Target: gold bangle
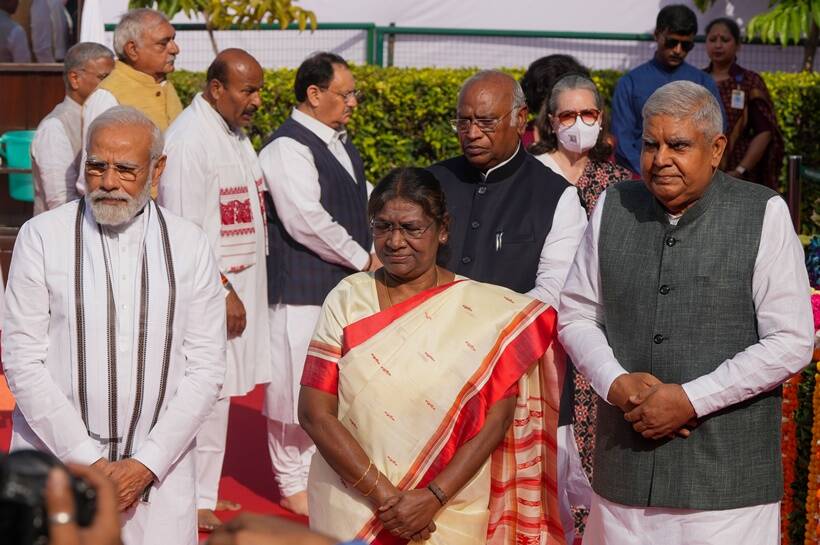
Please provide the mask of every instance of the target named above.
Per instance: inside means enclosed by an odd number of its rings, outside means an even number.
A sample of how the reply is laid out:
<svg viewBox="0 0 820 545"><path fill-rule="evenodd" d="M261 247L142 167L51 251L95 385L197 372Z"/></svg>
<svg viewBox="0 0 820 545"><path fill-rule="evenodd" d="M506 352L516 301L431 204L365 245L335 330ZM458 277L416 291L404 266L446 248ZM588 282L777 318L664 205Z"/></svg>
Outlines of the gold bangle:
<svg viewBox="0 0 820 545"><path fill-rule="evenodd" d="M369 497L370 495L375 489L378 486L379 480L381 473L377 471L377 477L373 486L368 492L364 494L365 497Z"/></svg>
<svg viewBox="0 0 820 545"><path fill-rule="evenodd" d="M351 487L356 488L358 484L360 484L365 477L366 477L370 470L373 465L372 460L369 460L369 464L366 470L362 475Z"/></svg>

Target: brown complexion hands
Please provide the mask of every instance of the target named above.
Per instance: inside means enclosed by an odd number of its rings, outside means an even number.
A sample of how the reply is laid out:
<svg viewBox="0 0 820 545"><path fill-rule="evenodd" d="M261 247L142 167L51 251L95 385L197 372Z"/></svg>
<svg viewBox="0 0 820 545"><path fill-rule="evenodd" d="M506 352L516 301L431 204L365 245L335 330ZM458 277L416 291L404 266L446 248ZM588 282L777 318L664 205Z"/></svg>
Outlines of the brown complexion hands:
<svg viewBox="0 0 820 545"><path fill-rule="evenodd" d="M612 384L607 396L607 401L621 409L625 414L626 420L634 423L633 428L647 438L658 439L658 438L679 436L685 438L690 435L690 431L682 426L687 425L693 428L696 424L694 411L692 408L692 414L671 430L664 434L656 434L657 429L645 422L641 422L642 412L638 412L639 405L643 403L662 386L665 393L668 386L679 388L687 404L691 407L688 398L679 385L661 383L659 379L648 373L630 373L619 376ZM663 403L666 398L660 398L648 408L649 412L647 417L656 422L659 417L658 413L662 411L666 414L665 408L659 409L655 403L659 402ZM648 429L647 434L641 433Z"/></svg>
<svg viewBox="0 0 820 545"><path fill-rule="evenodd" d="M657 384L630 397L629 401L636 407L625 414L625 419L633 424L633 429L644 437L650 439L660 439L666 437L672 437L676 434L686 437L682 432L689 432L682 426L695 424L696 412L682 386L675 384Z"/></svg>
<svg viewBox="0 0 820 545"><path fill-rule="evenodd" d="M125 511L134 505L144 491L155 479L154 474L136 459L131 458L113 462L107 462L103 468L103 472L116 484L118 511Z"/></svg>
<svg viewBox="0 0 820 545"><path fill-rule="evenodd" d="M451 499L479 470L502 440L513 420L516 398L513 396L500 400L489 409L485 423L477 435L459 448L450 462L432 481ZM442 507L432 492L425 488L400 492L379 508L379 517L388 531L405 539L424 537L420 534Z"/></svg>
<svg viewBox="0 0 820 545"><path fill-rule="evenodd" d="M117 499L114 485L99 469L68 463L68 470L74 475L81 478L95 490L97 495L96 513L92 523L88 528L80 528L74 520L66 524L49 523L49 545L120 545L120 518L117 509ZM61 468L53 468L49 474L45 492L45 502L46 512L50 515L63 512L75 516L76 508L67 473Z"/></svg>
<svg viewBox="0 0 820 545"><path fill-rule="evenodd" d="M246 327L246 313L245 308L241 300L232 288L226 297L227 338L230 339L241 336Z"/></svg>
<svg viewBox="0 0 820 545"><path fill-rule="evenodd" d="M356 488L362 495L372 490L367 498L375 510L401 492L372 465L368 471L370 459L353 436L338 420L338 397L307 386L301 386L298 405L299 420L302 427L314 442L317 448L327 462L348 485L356 484ZM430 532L435 531L435 526L431 521L425 529ZM433 499L438 504L432 494L427 492Z"/></svg>

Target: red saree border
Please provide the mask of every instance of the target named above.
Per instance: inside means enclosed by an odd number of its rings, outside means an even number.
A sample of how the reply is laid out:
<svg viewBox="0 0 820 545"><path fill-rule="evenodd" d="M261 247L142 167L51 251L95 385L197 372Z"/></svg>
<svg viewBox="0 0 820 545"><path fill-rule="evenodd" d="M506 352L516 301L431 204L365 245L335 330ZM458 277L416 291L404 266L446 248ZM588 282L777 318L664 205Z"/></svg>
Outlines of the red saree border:
<svg viewBox="0 0 820 545"><path fill-rule="evenodd" d="M474 400L489 392L499 391L499 396L492 395L483 399L487 406L502 398L508 387L500 388L495 370L518 370L517 380L542 356L557 339L557 316L554 309L538 301L532 301L509 322L499 334L493 347L487 354L468 382L463 386L445 417L402 479L396 484L397 488L404 490L417 478L421 468L429 464L428 470L422 475L417 488L425 487L452 457L457 449L457 444L468 441L483 425L485 414L479 413L479 420L474 421L474 428L466 439L459 429L466 407ZM378 517L373 515L355 537L369 542L382 534ZM495 360L494 374L480 390L476 390L475 386ZM501 347L521 325L539 311L541 312L501 351ZM504 372L507 378L511 373Z"/></svg>
<svg viewBox="0 0 820 545"><path fill-rule="evenodd" d="M402 302L364 318L350 324L343 329L343 344L341 352L342 356L380 332L394 321L433 297L464 280L455 280L446 284L422 291Z"/></svg>

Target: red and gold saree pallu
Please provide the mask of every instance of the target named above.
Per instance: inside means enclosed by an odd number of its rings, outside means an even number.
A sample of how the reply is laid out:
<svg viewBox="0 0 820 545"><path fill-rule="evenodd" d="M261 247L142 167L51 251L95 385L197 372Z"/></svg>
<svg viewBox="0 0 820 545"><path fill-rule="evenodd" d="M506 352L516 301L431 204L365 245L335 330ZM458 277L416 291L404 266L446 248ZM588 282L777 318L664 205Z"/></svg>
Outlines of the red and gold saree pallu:
<svg viewBox="0 0 820 545"><path fill-rule="evenodd" d="M454 496L435 518L437 530L427 543L452 545L484 543L501 544L564 544L563 532L558 514L556 478L556 435L560 386L563 382L564 356L556 341L556 312L543 304L501 287L461 280L423 292L392 308L379 312L372 275L361 273L342 282L327 299L308 355L302 384L335 394L339 399L338 418L364 448L375 466L401 490L425 487L448 464L459 447L476 435L483 425L489 407L509 395L518 396L514 422L500 446L477 474ZM372 544L405 543L384 530L367 499L350 486L317 453L312 462L308 487L312 528L342 539L357 538Z"/></svg>

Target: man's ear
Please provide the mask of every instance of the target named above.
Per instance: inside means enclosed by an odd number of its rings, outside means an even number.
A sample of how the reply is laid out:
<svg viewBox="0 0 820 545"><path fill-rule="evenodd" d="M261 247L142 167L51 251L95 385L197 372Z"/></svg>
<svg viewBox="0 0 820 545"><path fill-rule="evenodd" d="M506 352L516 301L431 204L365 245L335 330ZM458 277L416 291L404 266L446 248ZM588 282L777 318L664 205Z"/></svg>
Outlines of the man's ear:
<svg viewBox="0 0 820 545"><path fill-rule="evenodd" d="M306 99L310 106L314 108L318 107L322 90L319 86L315 85L310 85L306 91Z"/></svg>
<svg viewBox="0 0 820 545"><path fill-rule="evenodd" d="M161 176L164 171L166 165L167 155L162 155L154 164L152 174L152 185L155 189L159 185Z"/></svg>
<svg viewBox="0 0 820 545"><path fill-rule="evenodd" d="M727 139L725 135L721 133L714 137L711 145L712 155L711 160L711 164L712 168L717 168L720 164L721 160L727 144Z"/></svg>
<svg viewBox="0 0 820 545"><path fill-rule="evenodd" d="M131 40L126 43L123 49L125 55L129 60L133 64L139 57L137 45L135 41Z"/></svg>
<svg viewBox="0 0 820 545"><path fill-rule="evenodd" d="M79 77L80 77L78 72L74 70L70 70L67 74L67 78L68 84L71 90L77 91L79 87Z"/></svg>

